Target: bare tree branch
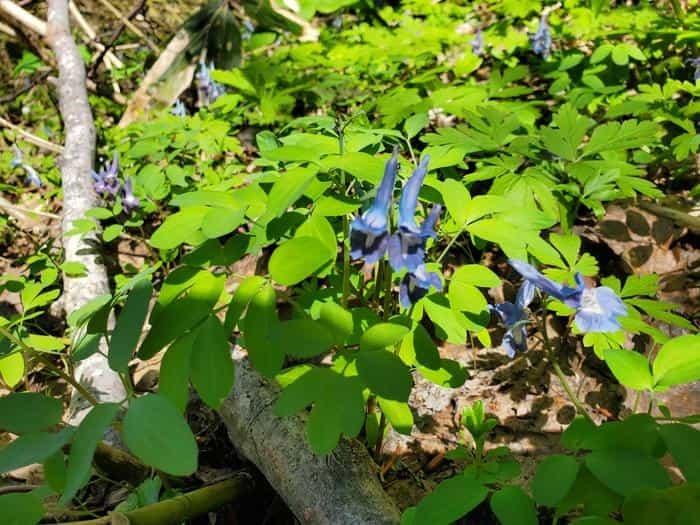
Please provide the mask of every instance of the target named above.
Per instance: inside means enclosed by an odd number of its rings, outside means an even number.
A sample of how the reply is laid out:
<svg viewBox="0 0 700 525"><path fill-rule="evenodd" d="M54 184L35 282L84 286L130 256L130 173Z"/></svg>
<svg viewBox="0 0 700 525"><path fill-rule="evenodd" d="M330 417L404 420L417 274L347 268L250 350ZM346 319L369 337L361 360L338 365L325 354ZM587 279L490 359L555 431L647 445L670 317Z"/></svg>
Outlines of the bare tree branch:
<svg viewBox="0 0 700 525"><path fill-rule="evenodd" d="M64 198L62 229L65 260L81 262L87 269L86 276L77 278L64 275L64 307L68 314L96 297L109 292L108 278L104 266L99 262L95 247L99 241L94 232L83 235L67 235L73 228L73 221L84 217L87 210L98 205L97 197L92 186L91 173L95 151L96 136L93 118L88 99L84 64L70 31L67 0L48 0L47 40L55 55L59 71L58 92L59 107L65 129L65 146L60 162ZM126 394L119 376L109 368L106 357L101 353L97 353L80 362L75 371L77 380L91 391L99 401L122 401ZM79 395L73 395L71 423L79 422L89 409Z"/></svg>

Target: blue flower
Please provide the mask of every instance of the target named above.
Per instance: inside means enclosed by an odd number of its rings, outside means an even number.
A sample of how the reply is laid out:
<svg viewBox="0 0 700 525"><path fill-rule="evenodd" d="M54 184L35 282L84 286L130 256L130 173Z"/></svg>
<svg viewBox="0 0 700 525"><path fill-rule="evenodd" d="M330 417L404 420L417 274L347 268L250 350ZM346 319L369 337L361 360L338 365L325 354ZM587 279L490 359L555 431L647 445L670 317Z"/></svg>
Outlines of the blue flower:
<svg viewBox="0 0 700 525"><path fill-rule="evenodd" d="M103 168L98 172L91 172L96 193L113 197L119 192L120 185L118 179L119 163L117 153L115 152L111 163L105 162Z"/></svg>
<svg viewBox="0 0 700 525"><path fill-rule="evenodd" d="M413 272L424 262L426 241L430 237L436 238L434 228L441 210L439 205L434 205L421 228L416 224L415 215L419 191L427 172L427 166L430 159L426 154L421 160L418 166L404 186L399 205L399 216L398 231L391 236L388 247L390 265L396 271L406 267L408 272Z"/></svg>
<svg viewBox="0 0 700 525"><path fill-rule="evenodd" d="M442 281L439 274L434 272L428 272L424 264L421 264L412 272L406 274L400 283L399 296L401 307L407 308L427 294L431 287L435 288L438 292L442 290Z"/></svg>
<svg viewBox="0 0 700 525"><path fill-rule="evenodd" d="M517 294L515 304L510 302L506 302L496 305L489 305L490 310L497 313L501 319L507 330L502 341L502 345L505 349L508 356L514 358L516 351L523 352L527 350L527 332L526 325L528 317L526 309L532 301L534 295L535 287L529 280L524 281Z"/></svg>
<svg viewBox="0 0 700 525"><path fill-rule="evenodd" d="M470 44L471 45L473 54L477 56L482 56L484 53L484 45L482 29L478 28L476 33Z"/></svg>
<svg viewBox="0 0 700 525"><path fill-rule="evenodd" d="M179 99L177 99L171 108L170 113L175 116L182 117L187 116L187 111L185 106L183 102Z"/></svg>
<svg viewBox="0 0 700 525"><path fill-rule="evenodd" d="M581 332L611 332L620 330L621 326L617 317L627 315L627 308L614 291L607 287L587 288L580 272L575 275L576 284L575 288L557 283L541 274L531 265L522 261L510 260L509 264L527 280L543 292L559 300L576 311L575 318L576 325Z"/></svg>
<svg viewBox="0 0 700 525"><path fill-rule="evenodd" d="M126 179L123 187L122 206L127 214L131 214L133 211L139 207L140 201L132 192L132 182L130 177Z"/></svg>
<svg viewBox="0 0 700 525"><path fill-rule="evenodd" d="M695 69L693 78L696 83L700 78L700 55L699 57L688 59L687 62L690 66L695 68Z"/></svg>
<svg viewBox="0 0 700 525"><path fill-rule="evenodd" d="M199 70L196 75L198 94L198 99L200 107L207 106L211 104L225 92L222 86L211 78L211 72L214 68L213 63L210 63L208 67L202 60L199 65Z"/></svg>
<svg viewBox="0 0 700 525"><path fill-rule="evenodd" d="M375 199L370 208L365 211L362 215L355 218L351 224L350 231L351 250L350 255L352 259L364 258L366 263L371 264L378 261L386 253L388 237L388 213L394 186L395 178L398 167L398 148L394 148L392 156L386 165L384 175L378 189Z"/></svg>
<svg viewBox="0 0 700 525"><path fill-rule="evenodd" d="M43 185L42 181L35 169L29 165L23 162L23 152L14 144L13 149L14 155L10 165L12 169L19 167L25 171L26 175L25 183L28 185L32 185L40 189Z"/></svg>
<svg viewBox="0 0 700 525"><path fill-rule="evenodd" d="M541 15L540 22L537 31L530 39L532 47L534 53L541 56L543 58L547 58L550 54L552 41L550 28L547 21L546 15Z"/></svg>

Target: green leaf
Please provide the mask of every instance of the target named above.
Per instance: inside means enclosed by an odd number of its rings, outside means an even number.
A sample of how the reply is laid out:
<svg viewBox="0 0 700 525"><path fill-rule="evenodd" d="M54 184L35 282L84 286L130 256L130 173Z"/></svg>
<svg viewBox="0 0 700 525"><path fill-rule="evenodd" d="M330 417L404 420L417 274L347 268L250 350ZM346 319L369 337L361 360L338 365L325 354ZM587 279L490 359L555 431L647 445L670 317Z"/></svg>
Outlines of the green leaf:
<svg viewBox="0 0 700 525"><path fill-rule="evenodd" d="M490 505L494 513L502 525L538 525L538 521L537 512L533 501L519 486L506 486L499 491L495 492L491 498Z"/></svg>
<svg viewBox="0 0 700 525"><path fill-rule="evenodd" d="M656 134L658 130L658 126L655 122L649 121L645 121L639 122L633 119L622 122L611 122L598 126L593 132L589 141L583 149L583 156L589 156L608 151L630 149L652 144L656 142Z"/></svg>
<svg viewBox="0 0 700 525"><path fill-rule="evenodd" d="M653 364L654 389L662 389L671 386L690 382L700 379L700 335L684 335L673 339L664 344L657 354Z"/></svg>
<svg viewBox="0 0 700 525"><path fill-rule="evenodd" d="M653 380L649 363L646 357L631 350L612 348L608 348L605 352L605 360L618 381L624 385L635 390L647 390L652 388L653 384Z"/></svg>
<svg viewBox="0 0 700 525"><path fill-rule="evenodd" d="M329 350L334 341L332 333L321 323L308 319L297 319L279 323L275 326L274 331L273 338L278 346L285 348L288 355L300 358L308 358L316 356Z"/></svg>
<svg viewBox="0 0 700 525"><path fill-rule="evenodd" d="M301 375L282 391L275 405L275 413L280 416L291 415L313 403L313 407L307 422L307 433L312 450L317 454L326 454L334 449L342 433L352 438L359 433L365 419L365 403L362 393L362 385L357 377L345 377L327 368L312 368Z"/></svg>
<svg viewBox="0 0 700 525"><path fill-rule="evenodd" d="M420 112L422 113L417 113L408 118L404 123L404 130L407 138L410 139L416 136L429 122L429 120L427 112Z"/></svg>
<svg viewBox="0 0 700 525"><path fill-rule="evenodd" d="M59 423L63 412L63 407L60 400L32 392L14 393L0 397L0 429L14 433L19 434L44 430Z"/></svg>
<svg viewBox="0 0 700 525"><path fill-rule="evenodd" d="M332 260L326 245L316 237L296 237L286 242L277 248L270 258L269 265L270 276L279 283L288 286L296 284L315 273Z"/></svg>
<svg viewBox="0 0 700 525"><path fill-rule="evenodd" d="M66 345L66 340L58 337L35 334L30 334L21 340L28 346L34 350L42 352L54 352L62 350Z"/></svg>
<svg viewBox="0 0 700 525"><path fill-rule="evenodd" d="M659 431L664 441L676 464L680 469L687 482L700 482L700 457L697 453L697 446L700 441L700 431L688 425L677 423L659 425Z"/></svg>
<svg viewBox="0 0 700 525"><path fill-rule="evenodd" d="M147 394L132 401L123 421L123 439L129 450L146 464L173 476L187 476L197 471L198 449L193 435L185 420L174 405L164 397L156 394Z"/></svg>
<svg viewBox="0 0 700 525"><path fill-rule="evenodd" d="M252 298L259 292L265 282L265 278L258 276L250 276L243 280L238 286L229 304L224 322L224 331L228 334L234 330L244 312Z"/></svg>
<svg viewBox="0 0 700 525"><path fill-rule="evenodd" d="M67 318L69 326L74 327L80 326L110 302L112 298L111 294L103 294L91 300L87 303L70 314Z"/></svg>
<svg viewBox="0 0 700 525"><path fill-rule="evenodd" d="M351 312L334 302L327 302L322 304L319 313L319 317L318 321L329 329L338 343L343 344L353 332L354 328L354 321Z"/></svg>
<svg viewBox="0 0 700 525"><path fill-rule="evenodd" d="M62 493L66 484L67 471L64 454L62 450L59 450L43 462L44 476L48 487L55 492Z"/></svg>
<svg viewBox="0 0 700 525"><path fill-rule="evenodd" d="M559 251L570 268L573 268L576 264L581 244L581 239L576 235L571 234L565 235L560 235L553 233L549 235L549 240L554 247Z"/></svg>
<svg viewBox="0 0 700 525"><path fill-rule="evenodd" d="M21 352L14 352L4 357L0 358L0 374L8 387L12 388L20 382L24 376L25 365L23 356Z"/></svg>
<svg viewBox="0 0 700 525"><path fill-rule="evenodd" d="M488 494L488 490L472 477L468 477L464 475L458 475L441 483L418 504L413 523L415 525L426 525L449 524L454 522L472 510L484 500Z"/></svg>
<svg viewBox="0 0 700 525"><path fill-rule="evenodd" d="M149 242L154 247L163 250L172 249L184 243L192 243L193 239L197 239L197 234L204 218L209 212L211 208L204 206L191 206L184 208L180 211L167 217L163 223L156 230L152 235Z"/></svg>
<svg viewBox="0 0 700 525"><path fill-rule="evenodd" d="M247 313L243 323L243 328L245 340L245 346L248 351L251 362L260 373L266 377L272 377L281 370L284 359L284 349L276 344L272 334L276 331L279 322L276 310L276 294L271 284L266 283L250 301Z"/></svg>
<svg viewBox="0 0 700 525"><path fill-rule="evenodd" d="M622 510L625 523L637 525L695 525L698 521L698 501L700 501L700 486L696 483L687 483L661 490L643 489L633 494L625 500Z"/></svg>
<svg viewBox="0 0 700 525"><path fill-rule="evenodd" d="M595 123L592 119L582 116L578 113L573 105L569 104L564 104L552 118L552 124L556 127L544 128L540 130L544 146L552 153L559 156L568 161L574 161L577 157L577 150L589 128Z"/></svg>
<svg viewBox="0 0 700 525"><path fill-rule="evenodd" d="M403 402L407 401L413 384L409 368L402 362L398 356L387 350L378 350L374 351L361 351L357 356L357 370L364 384L380 397L391 400Z"/></svg>
<svg viewBox="0 0 700 525"><path fill-rule="evenodd" d="M122 234L123 230L123 226L119 224L113 224L106 227L102 233L103 240L106 242L110 242L117 238Z"/></svg>
<svg viewBox="0 0 700 525"><path fill-rule="evenodd" d="M189 397L189 381L191 365L191 356L194 344L198 331L195 330L180 337L166 350L161 363L158 386L158 393L167 398L182 412L185 411Z"/></svg>
<svg viewBox="0 0 700 525"><path fill-rule="evenodd" d="M245 219L245 209L235 209L212 207L204 216L201 223L201 227L203 235L210 239L217 238L230 233L243 223Z"/></svg>
<svg viewBox="0 0 700 525"><path fill-rule="evenodd" d="M469 219L471 214L470 205L471 197L465 185L461 182L454 179L447 179L441 183L439 187L443 200L448 211L452 217L457 227L461 228L465 226Z"/></svg>
<svg viewBox="0 0 700 525"><path fill-rule="evenodd" d="M417 367L422 376L437 385L447 388L458 388L462 386L469 377L467 369L463 367L456 361L448 359L441 359L440 364L438 368L430 368L422 366Z"/></svg>
<svg viewBox="0 0 700 525"><path fill-rule="evenodd" d="M402 340L399 353L399 357L409 366L420 365L429 368L436 369L440 367L440 355L436 345L432 338L425 328L421 324L415 323L411 336L405 336Z"/></svg>
<svg viewBox="0 0 700 525"><path fill-rule="evenodd" d="M103 439L105 431L109 428L120 409L120 405L116 403L101 403L91 409L76 431L73 439L69 456L64 490L59 501L59 505L63 506L68 504L76 494L87 478L91 468L93 456L98 444Z"/></svg>
<svg viewBox="0 0 700 525"><path fill-rule="evenodd" d="M641 295L646 296L655 296L657 292L659 284L659 276L656 274L647 274L645 275L632 275L628 276L622 289L621 296L625 298Z"/></svg>
<svg viewBox="0 0 700 525"><path fill-rule="evenodd" d="M225 398L229 395L234 383L234 366L227 338L220 321L215 315L210 315L198 328L197 333L191 353L191 376L192 382L203 401L213 409L218 409Z"/></svg>
<svg viewBox="0 0 700 525"><path fill-rule="evenodd" d="M67 427L55 433L41 432L25 433L0 450L0 473L4 473L34 463L40 463L59 450L68 442L73 433L73 427Z"/></svg>
<svg viewBox="0 0 700 525"><path fill-rule="evenodd" d="M146 359L152 357L155 353L178 337L194 327L210 314L217 302L223 290L225 275L214 275L208 271L203 270L197 272L192 285L187 292L175 301L175 295L167 306L153 310L150 320L151 329L139 348L139 358Z"/></svg>
<svg viewBox="0 0 700 525"><path fill-rule="evenodd" d="M71 358L74 362L78 362L92 355L98 351L100 342L104 334L100 333L87 333L74 344L73 353L71 354Z"/></svg>
<svg viewBox="0 0 700 525"><path fill-rule="evenodd" d="M378 396L377 399L381 410L385 415L387 419L394 429L398 432L405 435L411 435L413 427L414 421L412 412L408 404L404 402L387 399Z"/></svg>
<svg viewBox="0 0 700 525"><path fill-rule="evenodd" d="M121 373L127 373L128 365L136 349L147 314L153 289L149 279L141 279L134 285L129 294L126 302L117 320L109 342L108 360L110 368Z"/></svg>
<svg viewBox="0 0 700 525"><path fill-rule="evenodd" d="M39 523L44 513L44 509L41 498L33 492L25 493L6 494L0 496L0 514L4 525L35 525Z"/></svg>
<svg viewBox="0 0 700 525"><path fill-rule="evenodd" d="M608 449L593 452L588 455L585 460L586 465L593 475L612 490L624 496L628 496L643 488L664 488L670 485L666 471L654 458L642 452L626 449Z"/></svg>
<svg viewBox="0 0 700 525"><path fill-rule="evenodd" d="M272 217L280 217L293 204L303 195L306 189L311 183L317 172L317 168L313 167L295 167L284 172L273 186L269 194L267 204L267 213ZM274 150L276 153L285 147ZM310 157L304 156L304 160Z"/></svg>
<svg viewBox="0 0 700 525"><path fill-rule="evenodd" d="M547 457L538 465L532 485L533 496L536 502L540 505L552 507L556 506L570 491L577 477L579 466L576 460L569 456L556 454Z"/></svg>
<svg viewBox="0 0 700 525"><path fill-rule="evenodd" d="M372 326L362 334L360 341L360 351L366 352L383 349L389 347L393 347L401 341L409 332L409 328L405 326L393 323L379 323Z"/></svg>
<svg viewBox="0 0 700 525"><path fill-rule="evenodd" d="M67 276L72 277L82 277L86 275L87 270L86 266L82 263L78 261L66 261L61 264L60 268Z"/></svg>

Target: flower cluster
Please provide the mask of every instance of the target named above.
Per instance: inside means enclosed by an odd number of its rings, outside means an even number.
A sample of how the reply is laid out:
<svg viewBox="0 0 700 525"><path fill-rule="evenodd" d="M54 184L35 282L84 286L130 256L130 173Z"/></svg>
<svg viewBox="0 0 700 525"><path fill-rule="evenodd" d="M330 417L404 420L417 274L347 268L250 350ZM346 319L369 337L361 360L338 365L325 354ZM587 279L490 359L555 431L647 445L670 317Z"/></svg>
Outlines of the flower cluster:
<svg viewBox="0 0 700 525"><path fill-rule="evenodd" d="M374 202L364 213L353 220L350 232L351 250L350 254L353 259L363 258L367 264L374 264L387 253L391 267L395 272L405 268L407 272L402 280L399 295L402 306L407 307L425 295L431 287L442 290L442 280L437 273L427 271L425 264L425 250L427 239L436 237L434 229L441 210L440 205L435 205L421 226L416 225L415 214L419 191L427 172L429 156L423 157L404 187L400 199L398 228L393 234L389 233L389 213L396 175L398 168L398 149L394 148L392 158L387 162L384 175L378 189Z"/></svg>
<svg viewBox="0 0 700 525"><path fill-rule="evenodd" d="M133 193L131 178L127 178L122 186L118 179L119 164L116 151L111 162L105 162L102 169L98 172L92 171L93 185L95 192L108 200L113 200L117 195L121 195L123 208L126 213L130 214L139 207L140 201Z"/></svg>
<svg viewBox="0 0 700 525"><path fill-rule="evenodd" d="M547 17L544 13L541 15L538 28L534 35L530 39L531 45L534 53L546 59L550 55L552 43L551 31L547 21Z"/></svg>
<svg viewBox="0 0 700 525"><path fill-rule="evenodd" d="M204 107L209 105L222 95L224 94L224 88L218 83L211 78L211 71L215 68L211 62L208 66L202 60L199 65L199 69L195 76L197 84L198 98L199 107Z"/></svg>
<svg viewBox="0 0 700 525"><path fill-rule="evenodd" d="M39 188L43 186L41 179L35 169L29 165L23 162L23 152L15 145L13 145L14 156L10 164L12 169L19 167L25 171L26 175L25 183Z"/></svg>
<svg viewBox="0 0 700 525"><path fill-rule="evenodd" d="M618 317L627 315L627 308L613 290L607 287L586 287L582 274L578 273L575 276L576 287L572 287L558 283L546 277L530 264L517 260L510 260L509 263L525 280L517 295L515 304L507 302L489 308L500 316L507 330L502 343L509 357L513 357L516 351L523 351L527 349L526 338L527 308L532 300L535 289L558 300L575 311L574 322L581 333L597 332L614 332L622 329Z"/></svg>

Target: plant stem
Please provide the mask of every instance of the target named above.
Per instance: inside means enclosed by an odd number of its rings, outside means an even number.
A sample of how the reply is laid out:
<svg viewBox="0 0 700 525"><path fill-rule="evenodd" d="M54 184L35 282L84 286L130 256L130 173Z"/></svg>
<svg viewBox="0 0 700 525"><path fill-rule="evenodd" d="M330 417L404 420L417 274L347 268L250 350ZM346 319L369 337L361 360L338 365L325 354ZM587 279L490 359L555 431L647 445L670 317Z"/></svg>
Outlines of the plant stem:
<svg viewBox="0 0 700 525"><path fill-rule="evenodd" d="M583 404L578 397L569 384L558 362L547 333L546 321L547 315L544 305L541 311L541 320L540 327L543 337L543 341L547 354L547 356L557 376L569 398L580 414L584 416L588 421L594 424L595 423Z"/></svg>
<svg viewBox="0 0 700 525"><path fill-rule="evenodd" d="M454 235L448 244L439 256L436 261L439 264L454 244L458 238L463 232L464 234L464 228L461 228L458 233Z"/></svg>
<svg viewBox="0 0 700 525"><path fill-rule="evenodd" d="M347 215L344 215L342 220L343 234L343 259L342 282L342 289L341 306L346 308L348 304L350 289L350 257L349 234L349 224ZM344 127L339 121L336 125L336 131L338 136L339 152L340 156L344 155L345 146L344 141ZM346 178L345 171L340 169L341 182L341 186L344 192L346 184Z"/></svg>
<svg viewBox="0 0 700 525"><path fill-rule="evenodd" d="M76 389L93 407L99 403L94 396L82 385L72 377L59 368L55 366L52 362L39 352L35 351L20 339L15 336L4 326L0 326L0 334L21 348L23 352L28 352L33 354L35 358L47 368L55 373Z"/></svg>
<svg viewBox="0 0 700 525"><path fill-rule="evenodd" d="M386 426L386 418L383 412L381 414L378 432L378 436L377 441L375 445L374 454L375 461L379 462L382 447L383 443L383 439Z"/></svg>

